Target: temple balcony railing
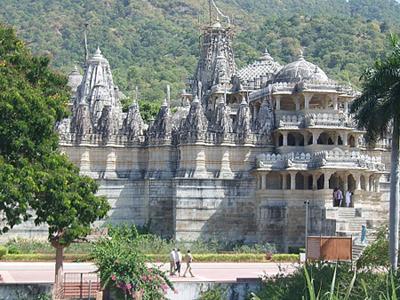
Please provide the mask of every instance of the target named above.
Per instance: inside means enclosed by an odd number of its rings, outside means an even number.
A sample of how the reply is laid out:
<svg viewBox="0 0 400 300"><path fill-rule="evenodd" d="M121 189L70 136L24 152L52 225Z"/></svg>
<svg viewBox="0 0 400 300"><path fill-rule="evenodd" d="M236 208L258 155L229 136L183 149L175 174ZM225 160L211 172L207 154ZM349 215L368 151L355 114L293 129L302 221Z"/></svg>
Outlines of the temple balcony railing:
<svg viewBox="0 0 400 300"><path fill-rule="evenodd" d="M60 144L63 145L90 144L88 145L112 145L121 146L138 145L142 145L146 140L145 136L137 136L129 138L127 135L121 135L121 134L105 136L101 134L82 134L84 135L73 133L59 133L60 140Z"/></svg>
<svg viewBox="0 0 400 300"><path fill-rule="evenodd" d="M295 112L291 113L286 111L281 113L277 111L275 112L276 118L276 126L278 129L291 128L295 127L298 128L326 127L330 127L355 128L355 124L351 116L346 114L342 112Z"/></svg>
<svg viewBox="0 0 400 300"><path fill-rule="evenodd" d="M257 156L256 161L257 168L272 170L282 170L290 168L295 169L318 169L324 167L341 168L345 167L370 170L380 172L385 171L385 166L382 162L381 157L377 156L376 157L367 155L357 151L343 151L339 149L329 151L323 151L311 154L302 152L283 154L261 154Z"/></svg>

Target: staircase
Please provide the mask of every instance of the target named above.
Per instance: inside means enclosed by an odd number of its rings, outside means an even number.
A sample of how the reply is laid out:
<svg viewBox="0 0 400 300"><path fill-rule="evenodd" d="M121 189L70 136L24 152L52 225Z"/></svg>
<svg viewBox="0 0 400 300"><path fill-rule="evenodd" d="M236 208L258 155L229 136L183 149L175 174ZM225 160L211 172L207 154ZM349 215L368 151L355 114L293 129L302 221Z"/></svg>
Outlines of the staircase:
<svg viewBox="0 0 400 300"><path fill-rule="evenodd" d="M355 262L358 260L365 248L366 248L367 244L361 244L353 243L352 248L352 261Z"/></svg>

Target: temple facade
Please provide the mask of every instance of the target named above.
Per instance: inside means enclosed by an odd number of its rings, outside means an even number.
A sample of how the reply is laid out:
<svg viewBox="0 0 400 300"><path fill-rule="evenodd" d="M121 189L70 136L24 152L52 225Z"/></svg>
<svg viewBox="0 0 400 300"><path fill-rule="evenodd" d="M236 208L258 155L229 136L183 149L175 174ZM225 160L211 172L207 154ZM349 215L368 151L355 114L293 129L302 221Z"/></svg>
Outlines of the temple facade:
<svg viewBox="0 0 400 300"><path fill-rule="evenodd" d="M72 116L58 124L61 150L80 168L80 173L98 180L100 187L99 194L107 196L112 208L105 222L147 224L152 231L163 236L188 241L215 238L227 241L270 242L287 251L288 247L304 245L306 202L309 208L309 234L336 235L358 235L363 224L372 229L386 221L388 208L388 170L390 166L387 140L373 146L365 144L363 131L357 129L349 112L349 104L357 96L357 92L332 80L318 66L307 61L301 54L296 61L283 66L276 62L266 50L257 61L241 69L236 66L232 44L232 29L228 24L216 20L204 28L198 66L182 95L182 105L171 110L169 89L156 118L148 125L142 120L136 99L126 113L122 111L120 100L123 96L114 83L109 63L99 49L86 61L83 76L76 69L69 75L69 84L73 93L70 105ZM344 198L348 190L351 194L350 204L343 200L341 208L333 199L334 188L341 190Z"/></svg>

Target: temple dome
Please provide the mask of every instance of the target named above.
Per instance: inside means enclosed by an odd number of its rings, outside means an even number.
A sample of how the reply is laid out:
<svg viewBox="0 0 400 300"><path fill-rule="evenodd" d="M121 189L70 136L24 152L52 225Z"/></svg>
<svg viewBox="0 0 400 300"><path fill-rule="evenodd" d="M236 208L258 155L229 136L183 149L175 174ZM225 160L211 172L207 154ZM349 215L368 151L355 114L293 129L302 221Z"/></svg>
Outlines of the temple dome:
<svg viewBox="0 0 400 300"><path fill-rule="evenodd" d="M247 66L238 71L238 75L242 82L246 83L246 84L258 78L263 78L267 81L283 67L271 57L271 56L266 49L264 53L257 61Z"/></svg>
<svg viewBox="0 0 400 300"><path fill-rule="evenodd" d="M303 80L327 81L329 81L328 77L323 70L318 67L318 66L306 61L301 54L298 60L288 64L281 69L276 75L273 82L295 82Z"/></svg>

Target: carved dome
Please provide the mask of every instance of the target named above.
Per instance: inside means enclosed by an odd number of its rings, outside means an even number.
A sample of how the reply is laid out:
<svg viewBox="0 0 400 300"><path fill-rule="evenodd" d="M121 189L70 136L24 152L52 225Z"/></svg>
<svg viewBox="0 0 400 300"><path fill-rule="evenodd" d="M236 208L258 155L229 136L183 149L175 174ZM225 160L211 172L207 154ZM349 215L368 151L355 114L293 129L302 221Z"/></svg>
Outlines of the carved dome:
<svg viewBox="0 0 400 300"><path fill-rule="evenodd" d="M257 61L247 66L238 71L238 75L242 82L247 83L258 78L263 78L266 80L268 80L282 68L280 64L273 59L266 49L264 53Z"/></svg>
<svg viewBox="0 0 400 300"><path fill-rule="evenodd" d="M317 66L305 60L303 56L301 55L298 60L288 64L281 69L276 75L273 82L296 82L302 80L330 81L325 72Z"/></svg>

